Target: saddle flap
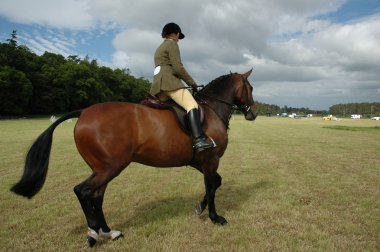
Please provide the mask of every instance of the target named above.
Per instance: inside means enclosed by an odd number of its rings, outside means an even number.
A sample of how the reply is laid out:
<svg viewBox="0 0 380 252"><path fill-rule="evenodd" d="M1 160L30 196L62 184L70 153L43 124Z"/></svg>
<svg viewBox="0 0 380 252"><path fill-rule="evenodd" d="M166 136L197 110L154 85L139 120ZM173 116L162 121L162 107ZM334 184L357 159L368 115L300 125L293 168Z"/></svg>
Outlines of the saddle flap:
<svg viewBox="0 0 380 252"><path fill-rule="evenodd" d="M186 134L190 135L190 129L187 122L187 113L185 109L184 109L172 100L165 101L165 102L161 101L155 96L149 93L148 93L145 100L141 101L140 104L157 109L168 110L172 111L176 118L181 128ZM197 100L200 114L200 120L201 124L203 124L204 118L204 114L202 106L200 105L198 101Z"/></svg>

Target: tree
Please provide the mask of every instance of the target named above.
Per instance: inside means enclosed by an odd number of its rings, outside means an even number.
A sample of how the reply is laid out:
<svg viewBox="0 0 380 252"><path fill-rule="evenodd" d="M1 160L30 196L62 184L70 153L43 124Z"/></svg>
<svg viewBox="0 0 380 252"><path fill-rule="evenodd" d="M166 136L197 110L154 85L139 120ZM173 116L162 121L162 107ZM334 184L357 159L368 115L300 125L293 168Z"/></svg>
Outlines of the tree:
<svg viewBox="0 0 380 252"><path fill-rule="evenodd" d="M23 114L26 109L32 94L32 86L31 82L27 79L26 75L22 72L7 66L0 68L0 115L18 115Z"/></svg>
<svg viewBox="0 0 380 252"><path fill-rule="evenodd" d="M356 103L338 104L334 105L329 108L330 113L335 115L344 117L348 117L352 114L360 114L366 117L369 117L377 113L380 113L380 103L372 102L374 103Z"/></svg>
<svg viewBox="0 0 380 252"><path fill-rule="evenodd" d="M25 46L21 46L17 45L17 34L14 30L10 39L7 39L7 43L0 43L0 95L1 107L0 111L1 115L37 114L63 113L72 110L80 109L96 103L110 101L121 101L138 102L145 98L146 94L150 87L150 82L142 78L136 78L132 76L129 69L117 69L113 70L103 66L99 66L96 59L90 59L87 55L83 60L76 55L71 55L66 58L61 55L47 52L40 56L36 55Z"/></svg>
<svg viewBox="0 0 380 252"><path fill-rule="evenodd" d="M11 36L11 38L6 40L11 47L17 47L17 31L15 30L13 30Z"/></svg>

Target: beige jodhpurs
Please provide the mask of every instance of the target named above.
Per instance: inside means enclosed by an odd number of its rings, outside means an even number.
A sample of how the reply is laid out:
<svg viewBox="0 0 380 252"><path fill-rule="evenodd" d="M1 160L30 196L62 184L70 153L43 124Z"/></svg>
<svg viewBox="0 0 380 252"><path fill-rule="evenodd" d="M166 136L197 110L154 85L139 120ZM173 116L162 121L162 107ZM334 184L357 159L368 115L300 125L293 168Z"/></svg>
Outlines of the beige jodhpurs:
<svg viewBox="0 0 380 252"><path fill-rule="evenodd" d="M170 91L163 91L158 94L158 98L162 101L166 101L170 98L183 108L188 112L193 109L196 108L198 109L198 105L197 103L192 95L189 90L185 89L176 89L178 90Z"/></svg>

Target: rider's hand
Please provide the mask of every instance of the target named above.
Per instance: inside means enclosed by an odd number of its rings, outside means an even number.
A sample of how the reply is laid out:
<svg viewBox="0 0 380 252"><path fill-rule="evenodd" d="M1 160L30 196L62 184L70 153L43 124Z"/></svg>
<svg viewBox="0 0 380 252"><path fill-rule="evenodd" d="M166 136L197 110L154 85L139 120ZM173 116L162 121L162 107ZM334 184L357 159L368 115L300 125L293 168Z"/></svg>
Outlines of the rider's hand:
<svg viewBox="0 0 380 252"><path fill-rule="evenodd" d="M195 82L192 86L192 89L194 93L198 91L198 87L196 83Z"/></svg>

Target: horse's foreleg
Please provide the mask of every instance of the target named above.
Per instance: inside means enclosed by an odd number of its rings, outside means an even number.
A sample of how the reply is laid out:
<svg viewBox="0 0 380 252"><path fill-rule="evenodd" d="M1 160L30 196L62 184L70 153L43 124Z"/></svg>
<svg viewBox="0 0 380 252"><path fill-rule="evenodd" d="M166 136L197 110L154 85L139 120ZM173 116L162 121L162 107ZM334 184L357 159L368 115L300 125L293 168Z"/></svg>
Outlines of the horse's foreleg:
<svg viewBox="0 0 380 252"><path fill-rule="evenodd" d="M208 197L206 193L202 201L197 204L199 205L196 205L195 210L198 215L201 215L206 208L208 204ZM221 176L220 178L220 182L216 185L218 185L216 189L220 187L221 183ZM220 176L219 174L216 175ZM207 192L207 190L205 191Z"/></svg>
<svg viewBox="0 0 380 252"><path fill-rule="evenodd" d="M218 215L216 211L215 204L215 196L216 190L220 187L222 179L220 175L216 172L213 173L205 175L205 180L206 194L205 198L207 202L209 211L209 217L212 221L213 223L220 224L222 225L227 224L227 220L223 217ZM205 203L204 199L200 204Z"/></svg>

